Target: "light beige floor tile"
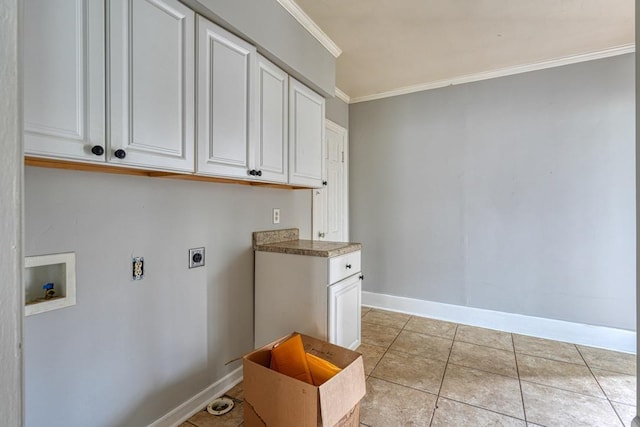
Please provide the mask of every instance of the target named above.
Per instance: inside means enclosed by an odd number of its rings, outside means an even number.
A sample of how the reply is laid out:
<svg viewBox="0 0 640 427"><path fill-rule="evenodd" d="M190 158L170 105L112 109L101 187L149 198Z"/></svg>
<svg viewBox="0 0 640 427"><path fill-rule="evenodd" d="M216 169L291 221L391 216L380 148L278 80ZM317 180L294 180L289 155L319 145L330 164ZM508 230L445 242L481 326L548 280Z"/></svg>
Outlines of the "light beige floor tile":
<svg viewBox="0 0 640 427"><path fill-rule="evenodd" d="M612 401L629 405L636 405L636 376L629 375L597 369L592 369L593 372L598 382L604 391L607 397Z"/></svg>
<svg viewBox="0 0 640 427"><path fill-rule="evenodd" d="M393 328L403 328L411 316L407 314L385 311L376 309L372 309L363 316L362 319L363 322L374 323L383 326Z"/></svg>
<svg viewBox="0 0 640 427"><path fill-rule="evenodd" d="M184 422L182 423L177 427L194 427L194 425L188 422Z"/></svg>
<svg viewBox="0 0 640 427"><path fill-rule="evenodd" d="M517 354L518 369L521 381L526 381L601 398L605 398L600 387L589 369L586 365L581 365L522 354Z"/></svg>
<svg viewBox="0 0 640 427"><path fill-rule="evenodd" d="M453 339L456 331L457 324L438 320L418 317L411 317L409 321L405 325L404 329L409 331L436 336L449 339Z"/></svg>
<svg viewBox="0 0 640 427"><path fill-rule="evenodd" d="M494 330L465 325L459 325L456 334L455 340L480 345L486 346L503 350L513 351L513 341L510 333Z"/></svg>
<svg viewBox="0 0 640 427"><path fill-rule="evenodd" d="M454 341L449 362L455 364L467 367L494 373L518 378L515 356L514 352L487 347L458 341Z"/></svg>
<svg viewBox="0 0 640 427"><path fill-rule="evenodd" d="M625 427L631 427L633 419L636 415L636 408L635 406L620 404L622 403L612 402L612 405Z"/></svg>
<svg viewBox="0 0 640 427"><path fill-rule="evenodd" d="M443 398L439 398L438 400L431 427L471 426L517 427L525 427L525 421L472 406Z"/></svg>
<svg viewBox="0 0 640 427"><path fill-rule="evenodd" d="M429 426L436 400L436 396L431 394L370 377L367 381L367 393L361 404L361 423L373 427L410 426Z"/></svg>
<svg viewBox="0 0 640 427"><path fill-rule="evenodd" d="M523 409L519 383L517 379L474 369L448 364L440 394L444 397L518 418L524 419Z"/></svg>
<svg viewBox="0 0 640 427"><path fill-rule="evenodd" d="M422 357L436 360L447 361L450 351L452 345L452 341L443 338L427 335L406 331L402 331L398 336L390 349L397 351L413 354Z"/></svg>
<svg viewBox="0 0 640 427"><path fill-rule="evenodd" d="M225 393L225 394L229 397L240 400L244 400L244 395L243 382L241 381L232 388Z"/></svg>
<svg viewBox="0 0 640 427"><path fill-rule="evenodd" d="M380 361L375 369L371 374L372 377L387 380L394 383L414 388L435 394L438 394L445 368L447 362L428 359L404 353L396 352L389 350Z"/></svg>
<svg viewBox="0 0 640 427"><path fill-rule="evenodd" d="M607 400L593 397L527 382L522 382L522 389L527 417L528 421L542 425L551 426L579 426L584 427L591 426L595 427L620 426L620 420Z"/></svg>
<svg viewBox="0 0 640 427"><path fill-rule="evenodd" d="M362 317L368 313L371 309L370 307L362 306L361 307L361 315Z"/></svg>
<svg viewBox="0 0 640 427"><path fill-rule="evenodd" d="M244 412L243 403L235 405L231 412L221 416L217 416L210 414L205 410L199 412L191 418L188 421L198 427L238 427L243 422Z"/></svg>
<svg viewBox="0 0 640 427"><path fill-rule="evenodd" d="M376 366L386 351L386 348L373 345L366 344L362 344L355 350L363 355L365 375L370 375L370 374Z"/></svg>
<svg viewBox="0 0 640 427"><path fill-rule="evenodd" d="M401 328L391 328L371 323L362 322L361 327L361 335L362 343L367 344L388 348L401 331Z"/></svg>
<svg viewBox="0 0 640 427"><path fill-rule="evenodd" d="M604 369L610 371L623 373L629 375L636 375L636 355L590 347L582 346L578 346L578 348L588 365L592 368Z"/></svg>
<svg viewBox="0 0 640 427"><path fill-rule="evenodd" d="M584 361L582 358L575 345L567 343L528 336L514 334L513 337L516 352L555 360L584 365Z"/></svg>

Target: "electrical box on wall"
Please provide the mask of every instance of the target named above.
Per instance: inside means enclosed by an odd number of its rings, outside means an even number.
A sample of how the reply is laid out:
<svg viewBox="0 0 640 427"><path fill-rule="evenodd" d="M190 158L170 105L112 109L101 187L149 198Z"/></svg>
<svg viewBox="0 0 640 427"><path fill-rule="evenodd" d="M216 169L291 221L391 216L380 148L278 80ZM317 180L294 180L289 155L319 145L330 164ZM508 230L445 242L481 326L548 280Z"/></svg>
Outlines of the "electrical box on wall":
<svg viewBox="0 0 640 427"><path fill-rule="evenodd" d="M25 295L25 315L27 316L75 305L76 301L76 284L75 253L65 253L25 257L24 287Z"/></svg>
<svg viewBox="0 0 640 427"><path fill-rule="evenodd" d="M200 267L205 265L205 247L189 249L189 268L193 268Z"/></svg>

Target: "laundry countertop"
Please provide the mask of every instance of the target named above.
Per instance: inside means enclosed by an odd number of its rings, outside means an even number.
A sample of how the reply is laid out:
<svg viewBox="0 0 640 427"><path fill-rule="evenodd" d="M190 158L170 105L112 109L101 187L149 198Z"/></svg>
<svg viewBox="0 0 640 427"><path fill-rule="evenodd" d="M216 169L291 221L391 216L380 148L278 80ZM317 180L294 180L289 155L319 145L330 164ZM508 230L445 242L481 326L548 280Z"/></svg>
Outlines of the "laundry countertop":
<svg viewBox="0 0 640 427"><path fill-rule="evenodd" d="M296 228L292 229L276 230L253 232L253 247L255 251L274 252L280 253L322 257L333 257L360 250L362 245L360 243L304 240L299 239L299 229Z"/></svg>

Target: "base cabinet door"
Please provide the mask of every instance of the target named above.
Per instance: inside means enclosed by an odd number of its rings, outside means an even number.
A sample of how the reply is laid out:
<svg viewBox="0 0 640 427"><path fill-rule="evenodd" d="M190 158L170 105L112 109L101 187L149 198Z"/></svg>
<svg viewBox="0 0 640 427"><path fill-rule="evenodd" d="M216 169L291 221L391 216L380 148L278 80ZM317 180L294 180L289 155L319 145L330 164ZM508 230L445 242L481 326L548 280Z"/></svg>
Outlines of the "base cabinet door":
<svg viewBox="0 0 640 427"><path fill-rule="evenodd" d="M194 172L194 41L195 13L176 0L111 0L109 4L110 88L110 145L106 159L111 163L144 168Z"/></svg>
<svg viewBox="0 0 640 427"><path fill-rule="evenodd" d="M361 329L361 318L360 314L361 298L361 279L359 274L356 274L328 287L328 334L329 342L354 350L360 345Z"/></svg>
<svg viewBox="0 0 640 427"><path fill-rule="evenodd" d="M24 150L26 155L94 162L105 162L105 102L104 1L96 0L24 0L23 60L24 80Z"/></svg>

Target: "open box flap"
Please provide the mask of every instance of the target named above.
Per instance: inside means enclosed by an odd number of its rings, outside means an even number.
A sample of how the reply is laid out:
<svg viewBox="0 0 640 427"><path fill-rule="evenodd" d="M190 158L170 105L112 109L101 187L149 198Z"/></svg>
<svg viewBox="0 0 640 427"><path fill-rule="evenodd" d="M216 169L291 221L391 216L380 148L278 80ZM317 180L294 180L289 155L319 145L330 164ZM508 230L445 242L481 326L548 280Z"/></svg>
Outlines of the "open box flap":
<svg viewBox="0 0 640 427"><path fill-rule="evenodd" d="M345 368L337 375L319 387L320 407L323 427L328 427L336 425L344 415L348 413L366 394L366 388L364 374L364 369L362 357L358 357L355 361Z"/></svg>
<svg viewBox="0 0 640 427"><path fill-rule="evenodd" d="M243 364L244 372L244 397L246 404L250 406L258 418L267 426L285 426L298 425L306 427L308 424L299 424L299 420L309 420L308 427L317 427L318 399L317 387L283 375L269 369L251 360L245 359ZM286 405L281 404L286 401Z"/></svg>

